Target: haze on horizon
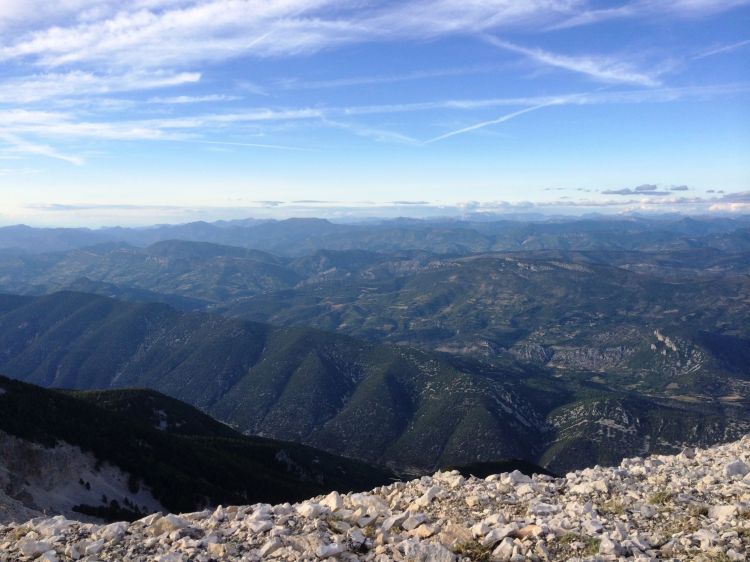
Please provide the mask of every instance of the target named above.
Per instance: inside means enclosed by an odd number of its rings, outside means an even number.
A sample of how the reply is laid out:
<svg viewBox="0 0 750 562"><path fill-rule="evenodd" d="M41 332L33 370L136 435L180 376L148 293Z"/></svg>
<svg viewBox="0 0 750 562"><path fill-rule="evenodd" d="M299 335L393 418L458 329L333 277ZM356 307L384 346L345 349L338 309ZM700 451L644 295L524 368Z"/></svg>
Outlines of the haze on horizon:
<svg viewBox="0 0 750 562"><path fill-rule="evenodd" d="M310 0L60 0L5 0L0 6L0 224L71 225L144 224L218 218L316 216L342 219L375 216L451 216L477 212L565 214L643 212L742 213L750 210L750 0L627 0L614 3L591 0L413 0L377 2Z"/></svg>

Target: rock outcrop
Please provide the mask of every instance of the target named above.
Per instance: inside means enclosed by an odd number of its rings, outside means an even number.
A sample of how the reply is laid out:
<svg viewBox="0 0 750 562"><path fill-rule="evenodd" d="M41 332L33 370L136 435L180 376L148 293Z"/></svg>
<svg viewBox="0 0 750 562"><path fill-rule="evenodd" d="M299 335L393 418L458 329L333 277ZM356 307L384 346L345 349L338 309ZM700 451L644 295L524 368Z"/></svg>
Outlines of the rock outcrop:
<svg viewBox="0 0 750 562"><path fill-rule="evenodd" d="M739 441L703 450L686 449L680 455L625 459L618 467L584 469L559 478L537 475L529 477L516 471L480 479L463 477L457 472L444 472L408 482L398 482L363 493L332 493L297 504L234 506L181 515L154 514L135 522L98 525L69 521L62 517L34 519L26 523L0 526L0 561L127 561L184 562L286 560L402 561L406 562L640 560L743 561L750 550L750 435Z"/></svg>
<svg viewBox="0 0 750 562"><path fill-rule="evenodd" d="M80 448L61 441L52 448L13 436L0 430L0 523L27 519L49 513L102 522L95 517L86 517L74 507L102 505L102 497L124 500L144 513L165 509L153 496L147 487L139 485L137 490L129 489L129 474L119 468L108 463L98 462L93 453L84 451Z"/></svg>

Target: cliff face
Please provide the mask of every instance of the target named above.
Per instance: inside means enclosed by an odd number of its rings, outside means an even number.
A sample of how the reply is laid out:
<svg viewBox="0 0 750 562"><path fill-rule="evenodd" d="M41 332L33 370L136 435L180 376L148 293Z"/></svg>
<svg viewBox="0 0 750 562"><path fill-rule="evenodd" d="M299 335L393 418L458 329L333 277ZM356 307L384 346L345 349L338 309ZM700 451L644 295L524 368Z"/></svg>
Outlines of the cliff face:
<svg viewBox="0 0 750 562"><path fill-rule="evenodd" d="M35 519L23 524L0 525L0 561L35 560L46 562L76 560L186 561L235 560L316 560L320 559L427 562L597 560L640 560L743 561L750 550L750 435L739 441L703 450L686 449L680 455L625 459L618 467L594 467L556 478L538 475L529 477L518 472L468 479L455 472L445 472L408 482L398 482L363 493L333 493L296 504L236 506L182 515L152 515L133 523L116 523L105 526L69 521L61 517Z"/></svg>

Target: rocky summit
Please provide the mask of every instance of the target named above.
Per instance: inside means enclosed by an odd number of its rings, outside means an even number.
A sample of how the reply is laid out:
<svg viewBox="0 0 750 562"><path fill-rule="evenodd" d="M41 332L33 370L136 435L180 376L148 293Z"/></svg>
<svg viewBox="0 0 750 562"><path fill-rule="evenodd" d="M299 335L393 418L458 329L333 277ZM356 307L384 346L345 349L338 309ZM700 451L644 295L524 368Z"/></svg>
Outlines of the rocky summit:
<svg viewBox="0 0 750 562"><path fill-rule="evenodd" d="M686 449L678 455L625 459L618 467L592 467L557 478L511 472L480 479L446 471L407 482L396 482L365 493L332 493L296 504L233 506L185 514L154 514L134 522L102 525L72 521L59 517L33 519L23 524L0 525L0 561L103 561L206 562L213 561L308 560L443 562L476 561L598 561L641 560L745 561L750 550L750 435L739 441L702 450Z"/></svg>

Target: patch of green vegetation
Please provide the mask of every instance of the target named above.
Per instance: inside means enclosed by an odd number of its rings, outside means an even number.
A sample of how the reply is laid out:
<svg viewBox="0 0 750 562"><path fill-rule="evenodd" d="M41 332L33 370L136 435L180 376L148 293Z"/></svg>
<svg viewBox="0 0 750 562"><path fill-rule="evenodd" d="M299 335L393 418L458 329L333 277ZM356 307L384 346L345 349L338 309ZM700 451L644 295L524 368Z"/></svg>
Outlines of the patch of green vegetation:
<svg viewBox="0 0 750 562"><path fill-rule="evenodd" d="M11 532L9 533L8 538L12 541L17 541L23 538L27 534L33 530L29 527L23 526L19 526L14 528L13 528Z"/></svg>
<svg viewBox="0 0 750 562"><path fill-rule="evenodd" d="M84 504L80 504L73 506L72 511L86 515L99 518L108 521L134 521L141 518L146 514L140 511L138 508L132 509L120 505L114 501L106 505L93 506Z"/></svg>
<svg viewBox="0 0 750 562"><path fill-rule="evenodd" d="M580 535L570 532L564 534L557 539L557 543L564 545L568 545L581 539Z"/></svg>
<svg viewBox="0 0 750 562"><path fill-rule="evenodd" d="M453 553L461 557L467 558L472 562L490 562L492 559L492 548L483 545L476 541L470 542L460 543L453 548Z"/></svg>
<svg viewBox="0 0 750 562"><path fill-rule="evenodd" d="M662 490L655 493L649 497L649 503L653 505L664 505L671 501L674 496L674 493L664 490Z"/></svg>
<svg viewBox="0 0 750 562"><path fill-rule="evenodd" d="M592 555L599 552L599 548L600 540L593 537L581 535L577 533L569 532L557 538L555 542L560 545L565 546L569 546L575 543L583 543L583 550L582 554L587 555Z"/></svg>
<svg viewBox="0 0 750 562"><path fill-rule="evenodd" d="M583 554L587 556L594 555L598 553L601 540L596 538L590 537L583 537L584 547Z"/></svg>
<svg viewBox="0 0 750 562"><path fill-rule="evenodd" d="M733 559L726 554L722 552L715 552L713 553L705 553L700 556L695 562L732 562Z"/></svg>
<svg viewBox="0 0 750 562"><path fill-rule="evenodd" d="M610 500L603 503L600 507L600 511L604 514L615 516L623 515L625 511L625 504L620 500Z"/></svg>
<svg viewBox="0 0 750 562"><path fill-rule="evenodd" d="M704 517L708 516L709 509L707 505L701 504L694 504L689 507L688 512L691 517Z"/></svg>

